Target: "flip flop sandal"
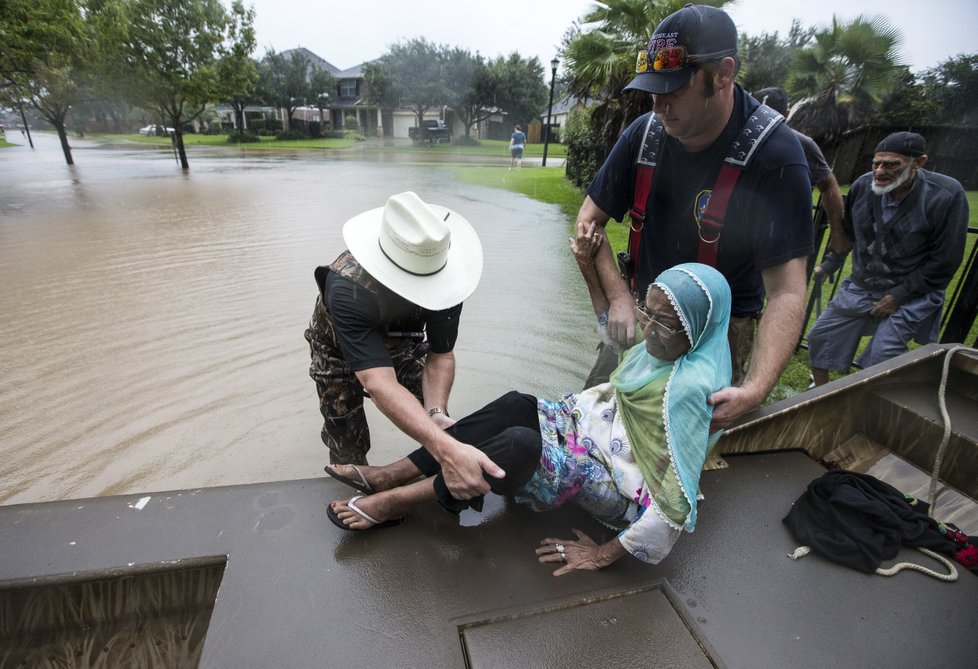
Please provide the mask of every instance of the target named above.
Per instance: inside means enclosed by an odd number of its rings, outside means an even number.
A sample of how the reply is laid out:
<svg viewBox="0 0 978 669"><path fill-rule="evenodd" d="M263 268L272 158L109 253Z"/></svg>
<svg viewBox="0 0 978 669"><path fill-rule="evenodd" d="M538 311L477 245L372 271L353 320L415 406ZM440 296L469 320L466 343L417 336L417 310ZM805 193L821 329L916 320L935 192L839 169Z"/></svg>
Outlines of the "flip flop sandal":
<svg viewBox="0 0 978 669"><path fill-rule="evenodd" d="M375 492L371 485L369 484L361 470L355 465L349 465L357 474L359 481L355 479L339 474L331 465L327 465L324 469L326 474L335 479L361 493L368 494Z"/></svg>
<svg viewBox="0 0 978 669"><path fill-rule="evenodd" d="M348 508L368 522L370 526L366 528L354 528L347 526L333 509L331 504L327 506L327 513L328 517L332 523L341 529L348 531L357 532L394 526L402 523L407 517L407 515L385 521L378 521L367 514L356 505L356 501L365 497L362 494L349 499L346 504Z"/></svg>

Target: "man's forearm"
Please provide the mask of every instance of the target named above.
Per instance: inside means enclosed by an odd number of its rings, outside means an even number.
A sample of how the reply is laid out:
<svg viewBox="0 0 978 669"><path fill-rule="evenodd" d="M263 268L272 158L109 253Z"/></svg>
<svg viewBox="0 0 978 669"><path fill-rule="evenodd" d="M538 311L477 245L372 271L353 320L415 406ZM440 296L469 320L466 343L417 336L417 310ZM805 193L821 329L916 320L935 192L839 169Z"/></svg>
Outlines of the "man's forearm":
<svg viewBox="0 0 978 669"><path fill-rule="evenodd" d="M806 258L797 258L790 261L782 268L769 271L777 271L776 280L772 281L769 275L764 283L768 291L768 301L759 323L756 341L748 372L743 387L751 389L761 401L768 395L792 357L800 336L805 308L805 268Z"/></svg>
<svg viewBox="0 0 978 669"><path fill-rule="evenodd" d="M822 205L826 212L829 221L830 235L830 241L829 248L840 255L845 255L851 248L853 242L843 228L844 212L844 201L836 179L833 174L829 174L818 186L822 195Z"/></svg>
<svg viewBox="0 0 978 669"><path fill-rule="evenodd" d="M603 292L609 302L614 303L620 300L629 302L633 300L630 291L618 268L610 242L602 244L595 259L595 270ZM607 232L601 231L605 236Z"/></svg>
<svg viewBox="0 0 978 669"><path fill-rule="evenodd" d="M422 376L422 390L425 409L440 408L447 411L448 403L455 376L455 359L453 351L445 353L428 353Z"/></svg>
<svg viewBox="0 0 978 669"><path fill-rule="evenodd" d="M434 457L440 461L446 448L451 448L451 444L457 443L431 420L424 408L413 394L397 382L396 375L393 368L384 367L369 369L356 374L372 399L375 405L396 427L431 452Z"/></svg>

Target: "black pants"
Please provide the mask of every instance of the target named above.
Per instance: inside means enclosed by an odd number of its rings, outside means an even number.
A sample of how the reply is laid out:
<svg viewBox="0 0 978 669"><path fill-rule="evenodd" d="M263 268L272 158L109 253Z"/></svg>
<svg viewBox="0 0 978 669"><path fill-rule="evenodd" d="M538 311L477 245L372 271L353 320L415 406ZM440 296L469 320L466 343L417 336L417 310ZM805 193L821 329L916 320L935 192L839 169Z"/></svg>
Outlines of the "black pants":
<svg viewBox="0 0 978 669"><path fill-rule="evenodd" d="M502 495L515 495L532 477L539 463L542 449L536 398L530 395L512 391L459 421L445 431L458 441L475 446L507 473L501 480L484 473L484 478L490 485L492 492ZM439 463L426 449L420 448L406 456L427 476L434 476L434 487L439 503L448 510L456 514L467 508L482 509L483 496L462 501L454 498L446 486Z"/></svg>

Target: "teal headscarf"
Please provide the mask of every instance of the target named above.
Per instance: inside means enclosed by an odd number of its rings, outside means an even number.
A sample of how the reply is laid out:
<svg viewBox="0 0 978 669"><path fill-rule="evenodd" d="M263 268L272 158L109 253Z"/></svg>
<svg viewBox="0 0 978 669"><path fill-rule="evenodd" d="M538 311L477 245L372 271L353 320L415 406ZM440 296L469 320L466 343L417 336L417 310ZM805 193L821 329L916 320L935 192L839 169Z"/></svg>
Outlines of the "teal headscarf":
<svg viewBox="0 0 978 669"><path fill-rule="evenodd" d="M727 333L730 315L731 296L727 282L716 269L699 263L687 263L665 270L653 283L664 292L675 309L691 344L690 349L675 361L660 360L647 352L644 341L628 350L610 379L617 392L622 417L637 463L647 481L651 480L649 472L654 471L655 463L649 452L642 419L643 409L651 397L645 390L653 380L670 371L665 391L663 412L668 449L684 495L691 510L684 524L686 531L693 531L696 521L696 498L700 475L708 452L721 433L709 434L712 407L706 402L710 394L730 384L732 371Z"/></svg>

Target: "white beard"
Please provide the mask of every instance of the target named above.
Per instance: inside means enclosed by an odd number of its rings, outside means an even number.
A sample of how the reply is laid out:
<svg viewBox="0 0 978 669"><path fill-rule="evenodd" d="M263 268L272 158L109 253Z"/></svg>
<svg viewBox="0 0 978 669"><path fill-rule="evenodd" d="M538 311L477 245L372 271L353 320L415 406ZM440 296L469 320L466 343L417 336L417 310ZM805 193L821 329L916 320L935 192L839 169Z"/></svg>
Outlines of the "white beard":
<svg viewBox="0 0 978 669"><path fill-rule="evenodd" d="M904 171L895 179L890 184L883 186L877 186L874 178L871 188L874 194L880 196L891 192L901 187L910 179L913 163L910 163Z"/></svg>

